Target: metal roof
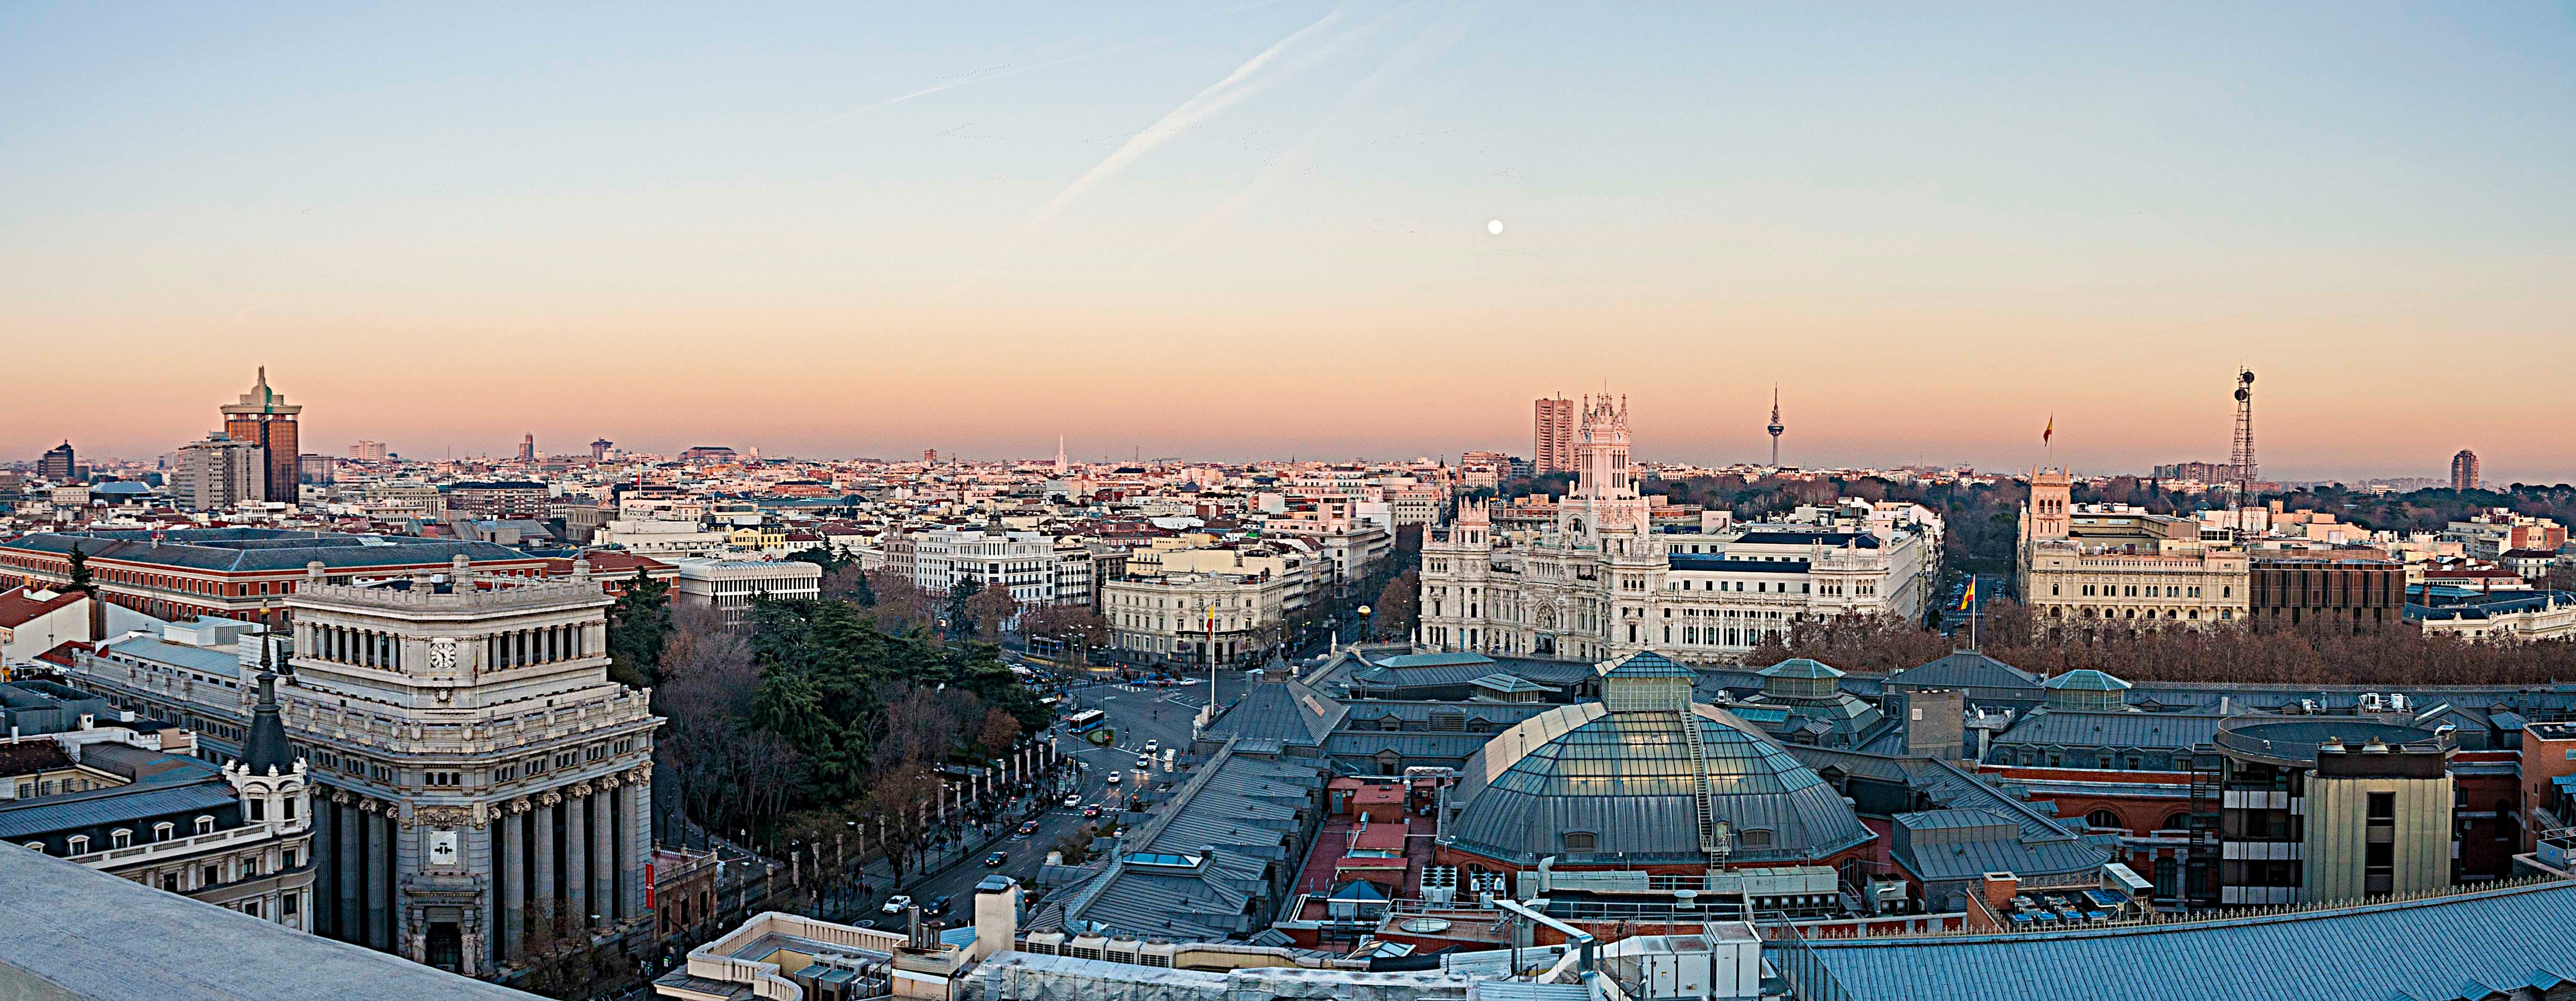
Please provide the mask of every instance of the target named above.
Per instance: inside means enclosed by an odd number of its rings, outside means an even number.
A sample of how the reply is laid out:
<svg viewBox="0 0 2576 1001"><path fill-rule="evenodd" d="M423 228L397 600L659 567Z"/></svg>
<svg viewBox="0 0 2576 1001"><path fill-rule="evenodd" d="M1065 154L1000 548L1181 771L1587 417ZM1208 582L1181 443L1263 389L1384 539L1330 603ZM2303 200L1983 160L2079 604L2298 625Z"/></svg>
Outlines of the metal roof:
<svg viewBox="0 0 2576 1001"><path fill-rule="evenodd" d="M403 536L355 535L252 528L165 530L157 542L149 530L93 531L31 534L0 547L65 556L77 544L90 560L118 561L220 572L255 572L303 569L316 560L332 570L444 564L459 554L474 562L528 560L528 555L491 543Z"/></svg>
<svg viewBox="0 0 2576 1001"><path fill-rule="evenodd" d="M2043 687L2052 690L2079 691L2123 691L2132 687L2128 682L2096 669L2077 669L2056 675L2043 683Z"/></svg>
<svg viewBox="0 0 2576 1001"><path fill-rule="evenodd" d="M2193 1001L2221 997L2246 1001L2347 1001L2401 997L2430 1001L2473 998L2524 987L2552 988L2576 975L2576 883L2564 881L2407 900L2221 920L2000 935L1807 941L1802 953L1822 967L1851 1001L2061 1001L2079 998L2119 998L2125 1001Z"/></svg>
<svg viewBox="0 0 2576 1001"><path fill-rule="evenodd" d="M204 647L168 642L152 635L137 635L103 644L101 654L116 654L226 678L239 679L241 672L239 654L232 646Z"/></svg>
<svg viewBox="0 0 2576 1001"><path fill-rule="evenodd" d="M2043 746L2180 751L2211 742L2225 717L2215 714L2096 711L2043 708L2027 712L1993 739L1996 746L2039 745Z"/></svg>
<svg viewBox="0 0 2576 1001"><path fill-rule="evenodd" d="M1531 863L1544 856L1572 857L1561 840L1567 831L1595 834L1595 858L1702 860L1696 821L1697 778L1681 725L1699 727L1715 819L1728 821L1738 830L1772 831L1772 849L1740 851L1737 857L1815 859L1873 839L1835 790L1752 725L1710 705L1693 704L1688 712L1609 712L1602 704L1588 702L1551 709L1495 737L1467 761L1454 800L1464 805L1448 835L1459 848L1501 860Z"/></svg>
<svg viewBox="0 0 2576 1001"><path fill-rule="evenodd" d="M124 823L195 810L211 810L239 802L237 792L218 780L183 785L136 790L120 787L16 801L0 808L0 840L11 840L62 831Z"/></svg>
<svg viewBox="0 0 2576 1001"><path fill-rule="evenodd" d="M1695 672L1651 650L1641 650L1619 661L1604 673L1604 677L1635 678L1670 677L1697 678Z"/></svg>
<svg viewBox="0 0 2576 1001"><path fill-rule="evenodd" d="M1764 678L1827 679L1842 677L1845 672L1810 658L1792 658L1760 670L1756 673Z"/></svg>
<svg viewBox="0 0 2576 1001"><path fill-rule="evenodd" d="M1673 570L1698 571L1803 574L1809 570L1809 562L1804 560L1787 560L1773 561L1729 558L1719 554L1697 554L1675 553L1668 555L1668 567Z"/></svg>
<svg viewBox="0 0 2576 1001"><path fill-rule="evenodd" d="M2032 689L2034 700L2043 682L2040 676L1994 659L1980 652L1962 650L1894 674L1885 679L1887 684L1940 688L1967 688Z"/></svg>

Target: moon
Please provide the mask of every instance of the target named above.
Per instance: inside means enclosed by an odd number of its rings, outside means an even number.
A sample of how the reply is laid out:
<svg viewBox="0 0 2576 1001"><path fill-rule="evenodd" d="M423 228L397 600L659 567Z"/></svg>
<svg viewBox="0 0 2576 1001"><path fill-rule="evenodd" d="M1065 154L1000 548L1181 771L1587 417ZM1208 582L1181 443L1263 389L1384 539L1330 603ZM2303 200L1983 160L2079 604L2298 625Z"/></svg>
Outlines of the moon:
<svg viewBox="0 0 2576 1001"><path fill-rule="evenodd" d="M1504 222L1499 219L1493 219L1488 222L1486 227L1490 235L1500 236L1503 233L1505 226Z"/></svg>

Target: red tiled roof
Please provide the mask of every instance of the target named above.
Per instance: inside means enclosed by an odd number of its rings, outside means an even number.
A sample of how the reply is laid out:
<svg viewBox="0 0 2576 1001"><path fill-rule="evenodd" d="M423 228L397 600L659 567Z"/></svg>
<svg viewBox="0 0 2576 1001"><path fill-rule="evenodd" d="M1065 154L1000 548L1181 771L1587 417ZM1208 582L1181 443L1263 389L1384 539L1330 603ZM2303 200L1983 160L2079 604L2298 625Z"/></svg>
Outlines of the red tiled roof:
<svg viewBox="0 0 2576 1001"><path fill-rule="evenodd" d="M32 597L29 588L23 586L0 594L0 627L13 628L81 600L83 596L76 592L53 593L51 597L41 600Z"/></svg>

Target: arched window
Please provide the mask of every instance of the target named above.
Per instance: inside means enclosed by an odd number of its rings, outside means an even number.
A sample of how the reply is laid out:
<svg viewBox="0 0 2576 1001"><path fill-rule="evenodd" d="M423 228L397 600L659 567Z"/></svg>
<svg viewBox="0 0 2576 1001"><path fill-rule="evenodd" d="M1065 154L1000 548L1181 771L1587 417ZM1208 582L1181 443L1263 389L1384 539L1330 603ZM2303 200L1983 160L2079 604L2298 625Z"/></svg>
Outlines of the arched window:
<svg viewBox="0 0 2576 1001"><path fill-rule="evenodd" d="M41 841L26 842L25 847L41 854L47 853L47 849L45 843Z"/></svg>
<svg viewBox="0 0 2576 1001"><path fill-rule="evenodd" d="M2114 812L2107 809L2098 809L2088 813L2085 818L2088 826L2096 828L2104 828L2117 829L2125 827L2120 819Z"/></svg>
<svg viewBox="0 0 2576 1001"><path fill-rule="evenodd" d="M212 833L215 828L215 820L212 816L200 815L194 819L194 832L198 834Z"/></svg>
<svg viewBox="0 0 2576 1001"><path fill-rule="evenodd" d="M2160 830L2190 830L2191 820L2189 813L2177 812L2166 817L2163 821Z"/></svg>
<svg viewBox="0 0 2576 1001"><path fill-rule="evenodd" d="M110 836L111 848L121 848L130 847L132 843L133 833L130 829L116 829L111 832Z"/></svg>
<svg viewBox="0 0 2576 1001"><path fill-rule="evenodd" d="M90 839L84 835L76 835L67 839L67 855L77 856L88 853Z"/></svg>

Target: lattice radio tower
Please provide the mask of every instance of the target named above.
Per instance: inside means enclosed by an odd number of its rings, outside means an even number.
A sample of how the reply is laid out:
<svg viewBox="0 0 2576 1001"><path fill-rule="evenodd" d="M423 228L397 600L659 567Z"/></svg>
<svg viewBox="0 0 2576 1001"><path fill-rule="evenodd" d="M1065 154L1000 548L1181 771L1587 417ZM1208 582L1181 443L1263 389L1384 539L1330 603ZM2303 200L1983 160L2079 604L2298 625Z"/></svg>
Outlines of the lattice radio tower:
<svg viewBox="0 0 2576 1001"><path fill-rule="evenodd" d="M2234 396L2237 406L2231 466L2235 475L2239 507L2251 503L2254 498L2254 485L2258 477L2258 467L2254 442L2252 388L2256 376L2248 369L2240 369Z"/></svg>

